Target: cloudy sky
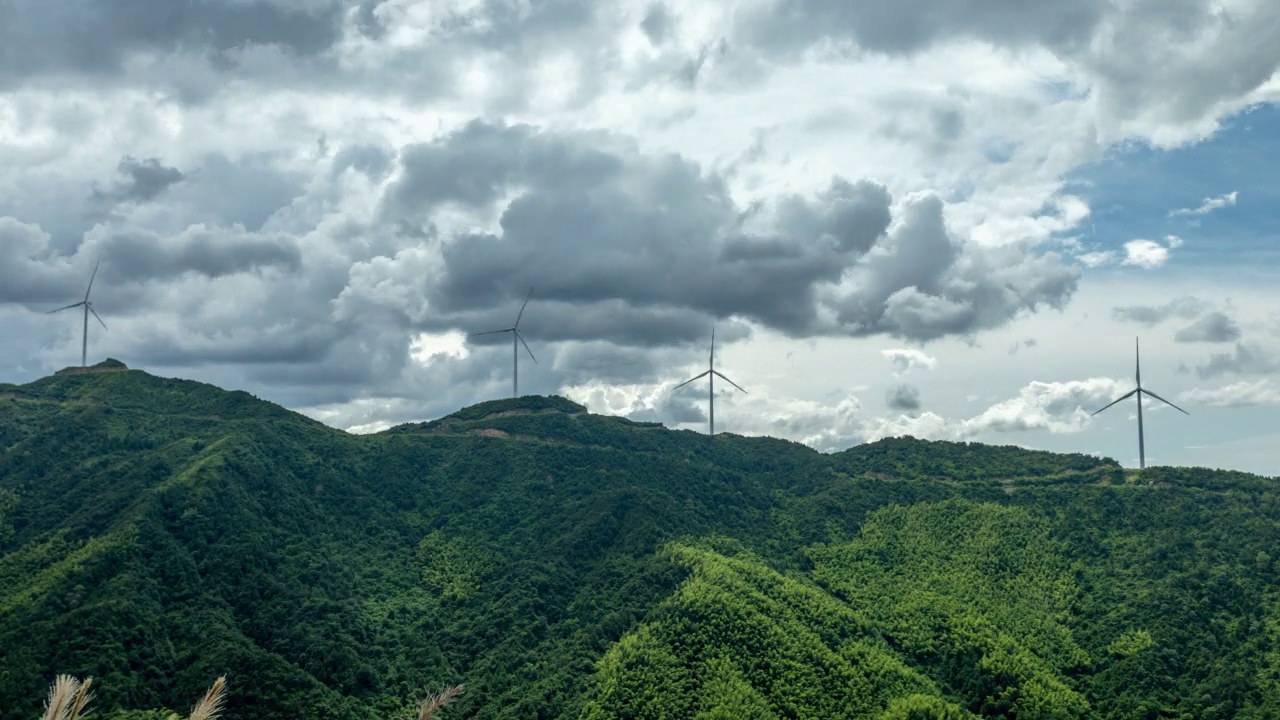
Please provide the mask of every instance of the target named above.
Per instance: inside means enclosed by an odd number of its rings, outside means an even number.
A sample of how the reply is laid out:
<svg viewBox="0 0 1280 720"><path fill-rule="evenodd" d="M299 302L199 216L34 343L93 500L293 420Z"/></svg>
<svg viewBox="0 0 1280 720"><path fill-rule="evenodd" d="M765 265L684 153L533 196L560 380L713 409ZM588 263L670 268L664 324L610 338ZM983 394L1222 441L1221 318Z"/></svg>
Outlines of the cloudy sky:
<svg viewBox="0 0 1280 720"><path fill-rule="evenodd" d="M1135 336L1142 339L1144 384L1192 414L1150 405L1147 461L1280 473L1280 102L1280 4L1270 0L908 0L892 3L833 0L345 0L134 0L118 3L6 0L0 6L0 382L26 382L79 362L80 316L45 312L80 299L95 263L102 263L91 297L108 328L90 327L89 362L112 356L140 369L244 389L357 433L436 416L511 392L510 335L466 339L464 333L510 327L530 287L537 287L520 325L538 364L522 357L521 392L566 394L594 410L705 429L706 385L673 386L704 369L713 324L720 369L750 394L718 385L718 429L799 439L825 451L899 433L1103 454L1137 465L1133 402L1087 416L1133 386Z"/></svg>

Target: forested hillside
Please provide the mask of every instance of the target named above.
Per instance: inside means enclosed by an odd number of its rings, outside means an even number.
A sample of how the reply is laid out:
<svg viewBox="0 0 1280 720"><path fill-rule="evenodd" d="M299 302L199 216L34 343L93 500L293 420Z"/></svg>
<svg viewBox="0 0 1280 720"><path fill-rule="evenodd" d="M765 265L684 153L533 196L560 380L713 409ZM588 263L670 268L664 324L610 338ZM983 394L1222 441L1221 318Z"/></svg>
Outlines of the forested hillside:
<svg viewBox="0 0 1280 720"><path fill-rule="evenodd" d="M0 715L34 719L56 672L94 677L97 718L161 718L160 710L185 710L218 675L227 674L229 719L405 718L424 693L463 682L467 692L441 717L615 719L952 718L1280 718L1280 497L1271 478L1180 467L1125 471L1109 459L969 444L887 440L828 455L777 439L705 435L593 414L563 398L532 397L483 403L439 420L366 436L351 436L240 392L113 367L0 388Z"/></svg>

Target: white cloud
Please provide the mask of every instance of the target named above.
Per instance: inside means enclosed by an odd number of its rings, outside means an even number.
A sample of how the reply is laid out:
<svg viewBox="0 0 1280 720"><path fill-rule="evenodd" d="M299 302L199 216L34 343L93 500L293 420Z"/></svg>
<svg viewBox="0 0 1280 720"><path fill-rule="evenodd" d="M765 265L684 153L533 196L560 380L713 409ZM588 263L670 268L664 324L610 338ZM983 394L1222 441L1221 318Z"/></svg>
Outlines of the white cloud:
<svg viewBox="0 0 1280 720"><path fill-rule="evenodd" d="M956 424L933 412L875 418L867 422L862 429L862 436L866 442L872 442L887 437L911 436L918 439L931 440L958 440L963 438L963 432Z"/></svg>
<svg viewBox="0 0 1280 720"><path fill-rule="evenodd" d="M905 374L911 370L920 367L932 370L937 366L937 359L928 355L921 350L909 348L897 348L881 350L882 355L893 365L895 376Z"/></svg>
<svg viewBox="0 0 1280 720"><path fill-rule="evenodd" d="M1241 407L1280 404L1280 388L1275 387L1269 379L1262 379L1254 382L1243 381L1211 389L1194 389L1182 392L1179 396L1183 401L1217 407Z"/></svg>
<svg viewBox="0 0 1280 720"><path fill-rule="evenodd" d="M1125 257L1121 264L1136 266L1145 269L1151 269L1163 266L1170 256L1169 248L1155 241L1143 239L1137 239L1124 244Z"/></svg>
<svg viewBox="0 0 1280 720"><path fill-rule="evenodd" d="M508 348L456 341L458 332L506 326L529 284L560 284L531 307L529 339L541 365L521 366L521 387L553 392L592 384L591 406L701 427L698 391L670 400L655 394L667 368L706 353L702 339L715 321L730 355L763 356L765 327L750 318L781 307L767 296L789 280L792 303L774 324L817 349L792 360L806 370L737 377L753 394L724 400L724 429L785 435L828 448L905 428L920 436L983 437L1002 428L1075 428L1074 416L1040 408L1047 390L1021 394L972 417L961 397L1000 398L1030 380L1003 350L1032 335L1047 378L1106 373L1111 361L1081 339L1119 328L1107 315L1120 300L1157 308L1172 297L1164 284L1126 294L1146 273L1129 273L1104 304L1080 305L1075 284L1110 275L1097 267L1162 267L1182 244L1177 236L1105 247L1090 230L1119 200L1080 190L1077 172L1129 142L1164 149L1206 139L1227 116L1253 103L1280 101L1274 34L1280 5L1262 0L1191 3L949 3L939 0L894 6L819 0L733 0L657 7L651 1L512 3L467 0L342 3L281 0L317 10L307 21L280 23L275 3L222 3L208 32L195 32L185 2L153 36L132 35L105 10L98 25L66 21L74 11L50 2L42 22L0 24L0 44L15 40L18 60L0 68L0 330L7 330L0 380L28 380L80 357L75 324L35 314L78 297L98 252L134 259L132 281L105 268L93 291L112 333L91 335L90 352L249 390L296 407L321 408L326 422L363 430L444 413L510 389ZM831 192L833 175L883 184L895 223L850 264L830 267L803 253L835 238L859 194ZM384 215L412 147L454 160L452 202L412 217ZM901 360L931 412L877 419L891 371L847 360L902 344L895 336L930 342L930 355ZM472 122L526 124L541 141L465 148L443 141ZM659 290L638 308L617 297L642 259L661 269ZM1203 372L1266 371L1268 355L1248 347L1211 360ZM1237 203L1242 188L1167 214L1192 220ZM601 180L570 189L568 173L535 173L550 160L594 171ZM782 198L800 198L810 235L777 223ZM1207 296L1216 308L1254 261L1239 258ZM474 272L443 288L448 253L471 256ZM493 167L507 179L484 208L456 202L482 192ZM513 252L485 255L479 233L503 234ZM694 252L747 234L732 259ZM733 275L752 281L711 286L708 279L766 264L773 273ZM1251 343L1256 324L1242 311L1238 327ZM678 210L709 221L692 233ZM87 39L103 62L85 67ZM1172 369L1187 346L1163 350ZM1275 307L1273 290L1251 302Z"/></svg>
<svg viewBox="0 0 1280 720"><path fill-rule="evenodd" d="M1204 215L1221 208L1235 205L1238 198L1238 191L1234 191L1218 197L1205 198L1200 206L1193 208L1183 208L1174 210L1168 213L1170 217Z"/></svg>
<svg viewBox="0 0 1280 720"><path fill-rule="evenodd" d="M1077 256L1077 259L1088 267L1092 268L1101 266L1113 262L1116 258L1116 254L1112 251L1092 251Z"/></svg>
<svg viewBox="0 0 1280 720"><path fill-rule="evenodd" d="M1054 433L1078 432L1088 427L1091 412L1132 388L1126 382L1100 376L1081 381L1049 382L1034 381L1022 388L1017 396L992 406L977 416L964 421L960 424L963 434L970 435L994 431L999 432L1034 430L1047 430Z"/></svg>
<svg viewBox="0 0 1280 720"><path fill-rule="evenodd" d="M422 333L416 337L411 345L411 352L415 360L424 363L439 355L455 357L461 359L465 358L470 354L466 344L466 335L458 330L442 333Z"/></svg>
<svg viewBox="0 0 1280 720"><path fill-rule="evenodd" d="M863 433L868 441L890 436L909 435L924 439L972 440L982 438L990 440L1002 433L1042 430L1058 434L1081 432L1090 426L1090 413L1131 388L1122 381L1099 377L1080 381L1052 382L1032 382L1022 388L1017 396L992 405L976 416L962 419L950 419L933 412L916 413L870 419L863 425Z"/></svg>

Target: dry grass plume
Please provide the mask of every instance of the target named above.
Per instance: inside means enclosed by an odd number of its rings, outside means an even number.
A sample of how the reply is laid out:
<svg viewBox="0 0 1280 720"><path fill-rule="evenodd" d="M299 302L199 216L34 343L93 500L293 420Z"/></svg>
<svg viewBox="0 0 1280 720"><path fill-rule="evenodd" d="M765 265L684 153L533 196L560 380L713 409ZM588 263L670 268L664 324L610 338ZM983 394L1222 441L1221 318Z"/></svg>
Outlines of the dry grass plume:
<svg viewBox="0 0 1280 720"><path fill-rule="evenodd" d="M419 708L418 720L432 720L436 711L442 709L462 694L464 687L460 684L446 689L438 694L429 694L422 702Z"/></svg>
<svg viewBox="0 0 1280 720"><path fill-rule="evenodd" d="M50 689L43 720L77 720L82 716L91 696L90 688L93 678L88 678L82 682L70 675L58 675Z"/></svg>
<svg viewBox="0 0 1280 720"><path fill-rule="evenodd" d="M220 716L225 698L225 676L220 676L215 681L204 697L193 709L188 720L216 720Z"/></svg>
<svg viewBox="0 0 1280 720"><path fill-rule="evenodd" d="M51 685L42 720L79 720L86 714L85 710L91 698L90 688L93 678L88 678L82 682L73 676L60 674ZM221 716L226 698L226 676L220 676L214 682L201 700L193 708L187 720L217 720ZM448 688L437 694L430 694L420 703L417 720L433 720L436 712L446 707L462 694L464 686L460 684ZM179 720L178 716L170 714L172 720Z"/></svg>

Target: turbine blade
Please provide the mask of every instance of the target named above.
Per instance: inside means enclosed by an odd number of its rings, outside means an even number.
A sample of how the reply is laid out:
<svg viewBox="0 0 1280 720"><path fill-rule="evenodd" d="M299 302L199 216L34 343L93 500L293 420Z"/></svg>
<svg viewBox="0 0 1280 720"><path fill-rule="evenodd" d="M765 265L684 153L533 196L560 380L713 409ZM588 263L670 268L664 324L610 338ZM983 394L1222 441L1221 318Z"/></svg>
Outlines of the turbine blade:
<svg viewBox="0 0 1280 720"><path fill-rule="evenodd" d="M711 373L710 369L672 388L673 392L678 389L684 386L710 374Z"/></svg>
<svg viewBox="0 0 1280 720"><path fill-rule="evenodd" d="M91 278L87 288L86 293L84 300L87 302L89 297L90 292L100 264L100 260L98 263L95 263L95 267L93 273L91 274Z"/></svg>
<svg viewBox="0 0 1280 720"><path fill-rule="evenodd" d="M534 291L534 287L531 288L520 310L516 321L513 327L517 327L520 321L530 299Z"/></svg>
<svg viewBox="0 0 1280 720"><path fill-rule="evenodd" d="M1135 336L1135 378L1138 386L1140 387L1141 380L1140 379L1140 355L1139 338Z"/></svg>
<svg viewBox="0 0 1280 720"><path fill-rule="evenodd" d="M1163 402L1185 414L1189 415L1189 413L1181 408L1151 391L1144 388L1141 392Z"/></svg>
<svg viewBox="0 0 1280 720"><path fill-rule="evenodd" d="M714 367L714 361L715 339L715 327L713 326L711 338L710 361L710 367Z"/></svg>
<svg viewBox="0 0 1280 720"><path fill-rule="evenodd" d="M479 333L472 333L467 336L469 337L474 337L478 336L510 332L514 331L514 328L509 328L507 329L481 332Z"/></svg>
<svg viewBox="0 0 1280 720"><path fill-rule="evenodd" d="M744 393L750 394L724 375L718 371L713 370L710 371Z"/></svg>
<svg viewBox="0 0 1280 720"><path fill-rule="evenodd" d="M55 310L49 311L45 314L52 314L64 310L78 307L85 304L84 301L59 308Z"/></svg>
<svg viewBox="0 0 1280 720"><path fill-rule="evenodd" d="M525 348L529 355L532 360L537 364L537 361L523 337L521 333L517 330L513 330L513 331L520 342Z"/></svg>
<svg viewBox="0 0 1280 720"><path fill-rule="evenodd" d="M1132 396L1138 392L1137 387L1135 389L1118 398L1099 410L1091 414L1091 416L1096 415L1116 404Z"/></svg>
<svg viewBox="0 0 1280 720"><path fill-rule="evenodd" d="M86 305L89 310L98 321L102 325L104 329L108 329L105 323L96 312L93 308L92 303L86 303Z"/></svg>

